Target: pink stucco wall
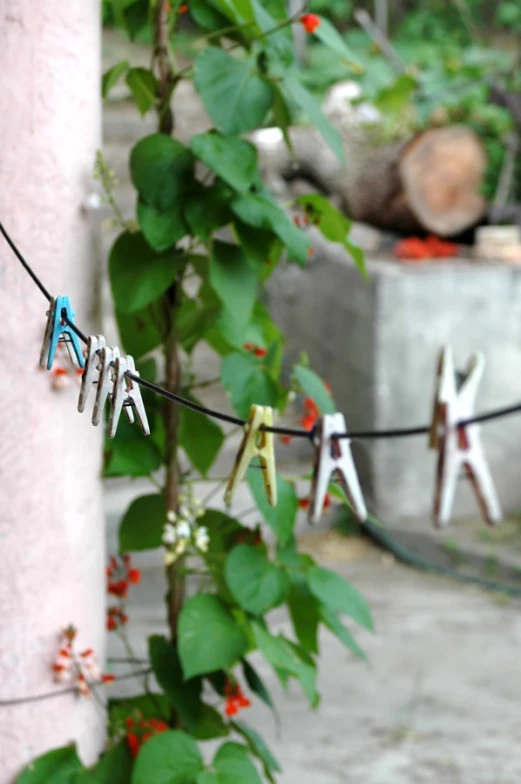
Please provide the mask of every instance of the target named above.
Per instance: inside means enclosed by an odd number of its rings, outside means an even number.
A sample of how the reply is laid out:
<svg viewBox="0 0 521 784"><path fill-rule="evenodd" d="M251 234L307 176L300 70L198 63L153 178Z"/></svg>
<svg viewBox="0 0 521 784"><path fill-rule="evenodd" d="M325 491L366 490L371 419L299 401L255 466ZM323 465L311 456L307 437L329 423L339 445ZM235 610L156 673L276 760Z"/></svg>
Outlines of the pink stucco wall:
<svg viewBox="0 0 521 784"><path fill-rule="evenodd" d="M77 384L60 391L51 389L51 375L37 367L46 309L45 300L15 260L4 241L0 241L0 700L36 694L54 689L50 668L61 628L71 621L80 628L79 645L93 647L103 656L104 636L104 549L100 481L101 433L90 425L89 414L77 414ZM0 0L0 219L53 293L70 295L80 325L90 331L93 308L93 268L90 226L81 208L89 188L95 150L100 141L100 43L99 0ZM9 784L23 765L48 749L76 739L84 760L93 761L104 739L103 718L92 701L67 696L18 707L0 707L0 783Z"/></svg>

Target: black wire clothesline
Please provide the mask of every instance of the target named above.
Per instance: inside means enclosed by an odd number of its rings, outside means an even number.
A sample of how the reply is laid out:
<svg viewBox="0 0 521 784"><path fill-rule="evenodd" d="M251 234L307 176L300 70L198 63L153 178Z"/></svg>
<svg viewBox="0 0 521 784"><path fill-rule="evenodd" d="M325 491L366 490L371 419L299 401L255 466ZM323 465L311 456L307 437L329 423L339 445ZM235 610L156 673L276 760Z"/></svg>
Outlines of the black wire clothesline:
<svg viewBox="0 0 521 784"><path fill-rule="evenodd" d="M141 377L128 370L125 375L134 382L154 393L179 405L218 420L242 427L248 423L244 419L200 405ZM345 439L368 440L383 438L398 438L425 435L430 432L430 424L421 426L380 430L364 430L335 434L333 438ZM521 402L509 406L489 411L458 421L456 426L461 427L493 420L516 413L521 412ZM51 302L52 296L21 253L8 234L0 221L0 231L18 260L47 300ZM308 430L264 425L260 428L271 433L313 440L314 430ZM83 331L63 313L63 319L83 342L87 344L87 337Z"/></svg>

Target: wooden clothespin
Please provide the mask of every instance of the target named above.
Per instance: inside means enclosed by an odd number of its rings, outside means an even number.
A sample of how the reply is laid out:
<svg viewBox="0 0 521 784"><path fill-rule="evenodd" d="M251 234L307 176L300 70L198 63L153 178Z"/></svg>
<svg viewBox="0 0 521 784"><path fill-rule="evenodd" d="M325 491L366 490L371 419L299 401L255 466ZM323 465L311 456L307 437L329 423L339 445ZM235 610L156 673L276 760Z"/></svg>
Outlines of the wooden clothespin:
<svg viewBox="0 0 521 784"><path fill-rule="evenodd" d="M308 516L310 523L318 522L322 513L324 502L332 475L335 474L348 498L354 513L362 523L367 519L367 511L358 478L351 451L349 438L334 438L335 435L342 434L347 432L344 416L340 413L321 415L317 422L314 440L316 450L311 490Z"/></svg>
<svg viewBox="0 0 521 784"><path fill-rule="evenodd" d="M78 411L81 412L85 411L86 402L93 384L97 384L99 381L101 366L101 351L105 346L105 339L103 335L94 336L88 336L87 345L85 352L85 368L82 376L78 404Z"/></svg>
<svg viewBox="0 0 521 784"><path fill-rule="evenodd" d="M277 500L277 491L275 467L274 438L272 433L262 428L273 426L273 417L272 408L268 406L252 405L247 422L244 426L244 435L225 491L224 498L226 505L230 504L237 487L242 480L252 459L258 456L262 472L268 501L271 506L276 506Z"/></svg>
<svg viewBox="0 0 521 784"><path fill-rule="evenodd" d="M461 421L472 418L478 389L483 374L485 362L481 352L471 356L464 373L458 376L454 368L452 350L448 345L441 352L439 357L434 412L430 434L430 447L438 451L434 508L434 522L438 527L449 523L458 478L464 469L474 488L483 517L492 526L502 521L502 512L480 439L478 424L458 425Z"/></svg>
<svg viewBox="0 0 521 784"><path fill-rule="evenodd" d="M114 363L114 381L107 433L108 438L115 438L117 427L122 410L124 409L130 422L134 422L134 412L142 431L146 435L150 435L150 429L139 385L125 374L130 371L133 375L139 376L132 355L116 357Z"/></svg>
<svg viewBox="0 0 521 784"><path fill-rule="evenodd" d="M99 372L97 388L92 420L92 424L96 426L100 423L104 408L107 400L113 392L114 382L114 365L115 361L119 356L119 349L115 347L104 346L100 351Z"/></svg>
<svg viewBox="0 0 521 784"><path fill-rule="evenodd" d="M73 323L75 314L72 310L68 296L59 296L50 300L50 306L47 312L47 324L39 362L40 366L51 370L59 342L65 343L72 363L81 368L84 368L84 359L79 339L65 318Z"/></svg>

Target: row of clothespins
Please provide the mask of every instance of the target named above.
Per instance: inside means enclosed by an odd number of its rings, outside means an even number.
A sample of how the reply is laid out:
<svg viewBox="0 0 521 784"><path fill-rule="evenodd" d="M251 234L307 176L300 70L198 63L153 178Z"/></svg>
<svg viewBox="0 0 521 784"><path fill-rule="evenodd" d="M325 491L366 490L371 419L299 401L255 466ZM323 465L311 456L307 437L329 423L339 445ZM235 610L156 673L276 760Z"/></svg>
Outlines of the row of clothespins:
<svg viewBox="0 0 521 784"><path fill-rule="evenodd" d="M444 347L439 356L433 417L430 431L429 446L438 452L434 509L434 520L437 525L445 525L450 519L457 483L464 470L472 483L483 515L489 524L498 524L502 518L501 509L479 436L479 427L476 423L465 425L458 424L472 418L477 393L484 369L484 358L480 353L472 356L464 373L455 373L451 347ZM51 370L58 343L65 343L72 361L84 369L79 396L78 410L83 413L91 387L97 386L92 421L96 426L100 422L106 402L111 401L107 435L114 438L122 409L131 423L136 417L144 434L149 435L150 431L139 387L126 372L139 379L132 356L121 356L118 347L107 347L103 336L89 336L84 355L77 335L71 327L74 317L68 297L58 297L51 301L40 363ZM311 435L315 451L308 518L313 524L320 519L330 482L335 477L343 489L357 518L362 522L367 518L367 511L352 454L344 416L340 413L321 415ZM277 502L277 488L275 467L274 436L270 429L273 425L273 410L268 406L252 405L248 419L244 426L244 434L224 495L226 505L230 503L252 460L258 457L269 504L274 507Z"/></svg>

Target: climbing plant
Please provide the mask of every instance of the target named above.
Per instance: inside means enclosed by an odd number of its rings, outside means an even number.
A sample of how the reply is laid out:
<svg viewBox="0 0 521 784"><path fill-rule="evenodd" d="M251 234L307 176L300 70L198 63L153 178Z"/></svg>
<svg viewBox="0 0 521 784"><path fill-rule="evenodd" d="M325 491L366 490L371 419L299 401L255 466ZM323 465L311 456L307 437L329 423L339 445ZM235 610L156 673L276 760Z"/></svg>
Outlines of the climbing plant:
<svg viewBox="0 0 521 784"><path fill-rule="evenodd" d="M256 149L246 134L268 123L279 126L289 143L288 127L293 116L302 114L315 123L341 160L341 141L302 82L293 52L292 25L299 24L347 60L351 55L330 23L313 14L288 19L283 0L191 0L188 4L134 0L116 0L103 6L128 36L153 39L151 68L135 67L126 61L113 66L103 77L103 96L107 96L118 80L125 79L139 113L156 112L158 130L137 142L130 153L129 169L136 192L136 216L124 216L115 200L113 175L100 153L95 168L120 230L109 254L108 268L122 350L135 356L141 375L198 404L201 387L222 383L238 417L247 418L252 403L269 406L281 414L297 392L304 398L302 425L310 431L319 414L336 410L330 390L303 361L285 373L284 336L270 317L262 293L264 284L280 262L305 266L313 252L309 227L345 246L362 266L361 254L348 242L349 221L321 196L300 197L290 213L278 204L263 183ZM125 603L130 584L140 579L127 553L164 548L169 634L148 639L148 662L157 686L150 687L148 673L138 696L108 701L108 749L94 769L84 770L72 746L51 752L22 773L19 782L30 784L84 780L115 783L254 784L264 778L272 783L281 767L257 732L238 714L257 698L276 714L274 701L250 657L256 650L273 669L282 686L297 680L312 708L320 702L316 684L319 627L326 626L355 657L365 658L344 618L372 630L371 610L354 587L298 550L293 527L301 505L292 479L277 477L278 505L272 509L266 501L261 472L250 468L247 481L256 506L253 528L237 515L223 512L210 471L231 432L207 416L143 392L152 432L148 438L122 420L115 440L106 443L105 476L149 477L152 491L132 502L120 522L120 554L112 557L107 570L110 596L107 629L120 637L132 662L136 657L129 644ZM191 80L214 127L183 141L176 137L176 115L184 110L176 89L185 80ZM186 13L196 34L197 55L193 61L179 63L176 57L177 30ZM220 358L219 379L197 377L192 357L200 343L206 343ZM292 622L291 635L273 631L266 614L285 604ZM200 747L207 740L221 741L211 761ZM337 487L330 490L341 504L344 499ZM267 529L275 547L265 544Z"/></svg>

